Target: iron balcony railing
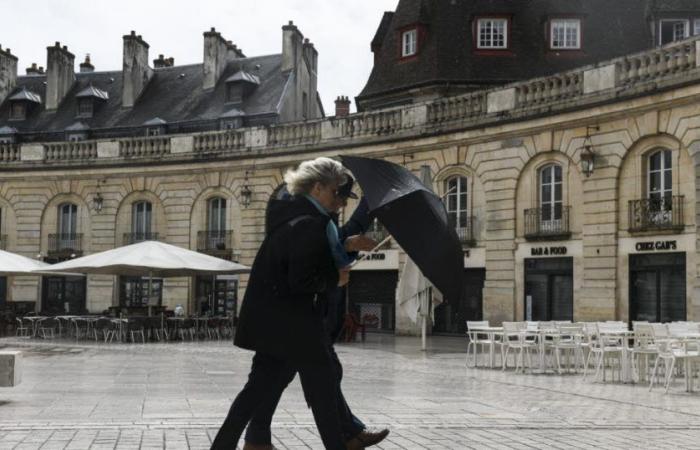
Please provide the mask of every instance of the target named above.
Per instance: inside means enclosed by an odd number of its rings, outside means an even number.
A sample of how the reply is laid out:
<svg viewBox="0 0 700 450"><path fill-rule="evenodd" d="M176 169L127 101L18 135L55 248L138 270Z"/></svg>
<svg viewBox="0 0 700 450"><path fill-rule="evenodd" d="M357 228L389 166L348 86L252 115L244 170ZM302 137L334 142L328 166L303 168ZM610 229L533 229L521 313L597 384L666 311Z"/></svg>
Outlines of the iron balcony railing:
<svg viewBox="0 0 700 450"><path fill-rule="evenodd" d="M637 232L663 230L680 231L684 228L683 210L684 196L674 196L662 198L649 198L629 201L629 232Z"/></svg>
<svg viewBox="0 0 700 450"><path fill-rule="evenodd" d="M82 233L64 233L60 234L49 234L48 241L48 252L49 256L77 256L83 253L82 243L83 235Z"/></svg>
<svg viewBox="0 0 700 450"><path fill-rule="evenodd" d="M158 232L132 232L130 233L123 233L123 241L125 245L128 245L140 242L151 240L158 240Z"/></svg>
<svg viewBox="0 0 700 450"><path fill-rule="evenodd" d="M474 221L474 217L470 216L462 217L463 221L462 219L458 224L454 216L450 216L449 221L450 225L454 227L460 242L463 246L470 247L474 246L476 243L474 236L474 226L473 228Z"/></svg>
<svg viewBox="0 0 700 450"><path fill-rule="evenodd" d="M570 206L556 206L553 208L549 207L541 208L533 208L524 210L525 238L529 240L561 240L570 238L571 234L570 227Z"/></svg>
<svg viewBox="0 0 700 450"><path fill-rule="evenodd" d="M0 250L6 250L7 248L7 235L3 235L5 234L1 235L0 236Z"/></svg>
<svg viewBox="0 0 700 450"><path fill-rule="evenodd" d="M207 230L205 231L199 231L197 238L197 251L213 255L227 259L231 259L233 253L232 244L232 240L233 230Z"/></svg>

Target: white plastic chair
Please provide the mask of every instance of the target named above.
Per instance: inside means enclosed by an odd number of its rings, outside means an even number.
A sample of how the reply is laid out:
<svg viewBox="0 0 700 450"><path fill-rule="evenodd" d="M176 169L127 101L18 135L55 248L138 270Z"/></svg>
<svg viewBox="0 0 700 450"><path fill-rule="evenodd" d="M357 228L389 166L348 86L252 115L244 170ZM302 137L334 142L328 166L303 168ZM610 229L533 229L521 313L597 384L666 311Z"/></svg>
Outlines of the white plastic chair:
<svg viewBox="0 0 700 450"><path fill-rule="evenodd" d="M478 328L482 328L489 327L489 321L466 321L468 341L466 363L469 368L469 361L470 349L472 350L474 362L473 368L478 366L479 345L482 347L482 351L487 346L495 345L494 341L489 338L489 334L483 331L475 330Z"/></svg>
<svg viewBox="0 0 700 450"><path fill-rule="evenodd" d="M502 370L506 370L507 366L507 360L510 350L513 349L515 356L515 373L524 370L524 357L527 353L530 368L532 365L531 349L536 349L536 342L527 338L527 325L522 322L503 322L502 360Z"/></svg>

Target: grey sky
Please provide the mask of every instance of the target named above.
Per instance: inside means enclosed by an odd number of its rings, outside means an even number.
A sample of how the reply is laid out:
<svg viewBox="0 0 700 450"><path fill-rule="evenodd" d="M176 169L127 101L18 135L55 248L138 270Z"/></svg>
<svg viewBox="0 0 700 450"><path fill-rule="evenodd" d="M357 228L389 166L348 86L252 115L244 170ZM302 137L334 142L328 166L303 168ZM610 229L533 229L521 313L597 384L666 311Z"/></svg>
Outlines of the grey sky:
<svg viewBox="0 0 700 450"><path fill-rule="evenodd" d="M174 57L176 65L201 63L203 50L202 33L213 26L227 39L233 41L249 56L281 53L281 27L292 19L303 34L313 42L319 52L319 89L327 114L333 114L335 98L340 95L356 96L364 86L372 66L370 43L384 11L395 9L398 0L356 0L352 1L330 0L116 0L0 0L5 19L0 30L0 44L19 57L19 74L33 62L46 66L46 47L58 40L76 55L76 68L88 52L97 70L119 70L122 62L122 36L133 29L149 43L151 60L162 54Z"/></svg>

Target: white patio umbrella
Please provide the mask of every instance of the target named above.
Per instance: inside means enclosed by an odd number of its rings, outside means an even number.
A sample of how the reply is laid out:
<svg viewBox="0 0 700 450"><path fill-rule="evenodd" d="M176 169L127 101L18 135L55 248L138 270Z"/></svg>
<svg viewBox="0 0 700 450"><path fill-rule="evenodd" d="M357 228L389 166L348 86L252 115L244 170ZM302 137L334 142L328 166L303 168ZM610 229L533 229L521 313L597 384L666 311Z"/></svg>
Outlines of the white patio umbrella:
<svg viewBox="0 0 700 450"><path fill-rule="evenodd" d="M145 241L97 253L51 265L48 269L42 268L40 272L76 272L88 274L139 276L149 276L148 298L151 299L153 277L173 277L186 276L248 273L251 269L247 266L157 241Z"/></svg>
<svg viewBox="0 0 700 450"><path fill-rule="evenodd" d="M30 258L14 253L2 250L0 250L0 276L27 275L40 275L54 272L45 272L51 265L35 259ZM80 276L80 274L66 273L65 275L76 276L74 275Z"/></svg>

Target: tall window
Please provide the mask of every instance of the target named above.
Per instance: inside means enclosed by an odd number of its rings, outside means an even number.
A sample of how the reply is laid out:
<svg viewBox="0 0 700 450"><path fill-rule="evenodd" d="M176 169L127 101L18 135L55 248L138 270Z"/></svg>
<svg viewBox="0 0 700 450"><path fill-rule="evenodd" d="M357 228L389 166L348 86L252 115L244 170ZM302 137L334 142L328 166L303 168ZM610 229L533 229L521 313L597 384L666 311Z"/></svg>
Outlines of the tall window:
<svg viewBox="0 0 700 450"><path fill-rule="evenodd" d="M555 19L551 21L550 30L550 48L555 49L580 49L581 33L581 23L579 19Z"/></svg>
<svg viewBox="0 0 700 450"><path fill-rule="evenodd" d="M93 100L90 98L81 98L78 103L78 117L84 117L88 118L93 116Z"/></svg>
<svg viewBox="0 0 700 450"><path fill-rule="evenodd" d="M137 240L151 239L151 229L152 207L152 203L145 201L137 202L132 205L132 232Z"/></svg>
<svg viewBox="0 0 700 450"><path fill-rule="evenodd" d="M670 209L672 197L672 154L670 150L660 150L650 155L648 163L648 194L651 201L651 207L657 209Z"/></svg>
<svg viewBox="0 0 700 450"><path fill-rule="evenodd" d="M216 197L209 200L208 205L208 230L212 233L222 232L226 230L226 212L227 210L226 199L220 197Z"/></svg>
<svg viewBox="0 0 700 450"><path fill-rule="evenodd" d="M415 55L417 52L417 29L411 29L413 30L406 31L402 33L402 57L405 57Z"/></svg>
<svg viewBox="0 0 700 450"><path fill-rule="evenodd" d="M694 35L700 35L700 19L695 19L694 24Z"/></svg>
<svg viewBox="0 0 700 450"><path fill-rule="evenodd" d="M63 203L58 208L58 232L67 239L72 239L68 237L77 234L77 205L69 203Z"/></svg>
<svg viewBox="0 0 700 450"><path fill-rule="evenodd" d="M563 207L562 200L562 170L560 165L548 165L540 170L540 197L541 219L542 223L551 223L562 219L562 211Z"/></svg>
<svg viewBox="0 0 700 450"><path fill-rule="evenodd" d="M502 18L483 18L477 20L477 47L480 49L504 49L508 47L508 19Z"/></svg>
<svg viewBox="0 0 700 450"><path fill-rule="evenodd" d="M447 201L446 208L448 213L448 217L452 224L457 228L468 228L468 185L466 177L458 176L450 178L446 182Z"/></svg>

